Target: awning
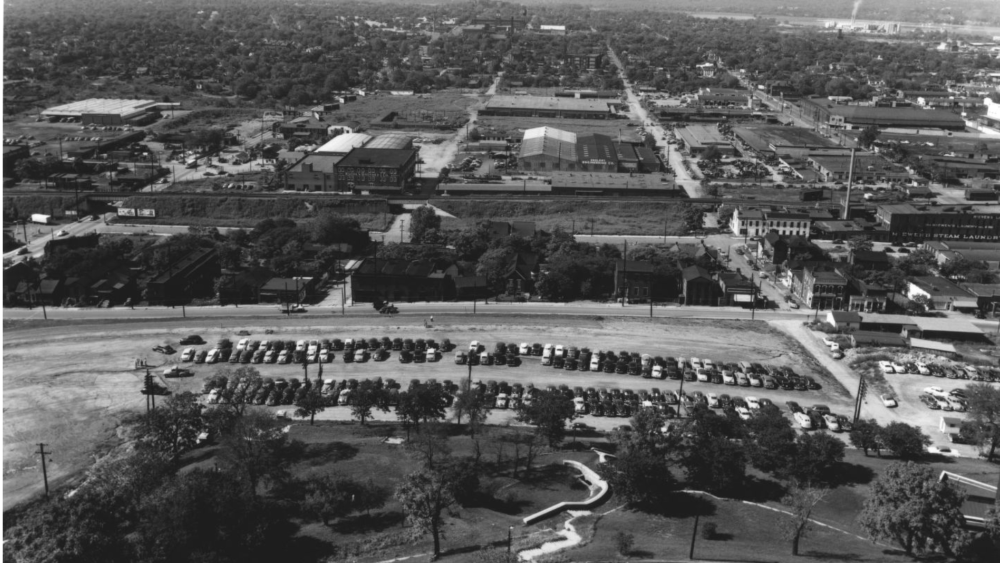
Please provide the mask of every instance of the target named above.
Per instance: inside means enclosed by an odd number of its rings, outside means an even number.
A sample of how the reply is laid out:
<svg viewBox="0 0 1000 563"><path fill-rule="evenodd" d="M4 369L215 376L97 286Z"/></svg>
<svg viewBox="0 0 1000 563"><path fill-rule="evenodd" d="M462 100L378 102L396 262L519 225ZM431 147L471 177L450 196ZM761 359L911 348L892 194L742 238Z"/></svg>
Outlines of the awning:
<svg viewBox="0 0 1000 563"><path fill-rule="evenodd" d="M978 308L979 306L976 301L964 300L957 300L952 302L952 308Z"/></svg>
<svg viewBox="0 0 1000 563"><path fill-rule="evenodd" d="M743 294L738 294L734 295L734 301L737 302L744 302L748 303L752 301L752 299L751 295Z"/></svg>

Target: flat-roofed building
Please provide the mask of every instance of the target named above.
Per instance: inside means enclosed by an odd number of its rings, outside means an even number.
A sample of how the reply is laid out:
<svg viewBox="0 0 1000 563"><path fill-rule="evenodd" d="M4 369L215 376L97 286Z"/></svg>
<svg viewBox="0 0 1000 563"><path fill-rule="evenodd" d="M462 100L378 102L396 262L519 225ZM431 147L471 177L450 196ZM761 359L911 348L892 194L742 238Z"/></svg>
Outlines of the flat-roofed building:
<svg viewBox="0 0 1000 563"><path fill-rule="evenodd" d="M696 155L704 153L710 147L714 147L723 154L728 155L733 155L735 150L730 141L723 136L716 125L689 125L678 130L678 134L684 142L692 154Z"/></svg>
<svg viewBox="0 0 1000 563"><path fill-rule="evenodd" d="M478 115L489 116L546 117L606 119L612 116L611 102L607 100L532 96L507 96L495 95L487 102L484 109L480 111Z"/></svg>
<svg viewBox="0 0 1000 563"><path fill-rule="evenodd" d="M580 164L580 170L600 172L617 172L619 166L617 149L609 136L591 133L577 136L576 150L578 163Z"/></svg>
<svg viewBox="0 0 1000 563"><path fill-rule="evenodd" d="M750 125L733 128L733 132L737 139L753 150L761 154L785 155L802 158L815 151L823 151L829 153L832 149L849 155L849 149L840 147L828 139L808 129L775 125Z"/></svg>
<svg viewBox="0 0 1000 563"><path fill-rule="evenodd" d="M317 191L322 192L337 191L335 165L343 159L343 155L333 155L325 153L311 153L306 155L286 169L283 174L285 189L299 191Z"/></svg>
<svg viewBox="0 0 1000 563"><path fill-rule="evenodd" d="M563 195L599 195L636 196L683 197L685 193L683 189L661 181L656 177L644 175L621 173L600 173L580 171L551 172L551 193Z"/></svg>
<svg viewBox="0 0 1000 563"><path fill-rule="evenodd" d="M967 291L946 278L938 276L919 276L911 278L908 282L906 295L908 299L913 300L920 298L926 299L928 309L937 310L952 310L956 301L975 301L974 297Z"/></svg>
<svg viewBox="0 0 1000 563"><path fill-rule="evenodd" d="M965 121L961 116L947 111L935 110L927 110L909 107L879 107L838 104L822 97L810 97L800 100L803 114L810 120L836 128L857 129L874 125L880 128L894 127L914 129L938 129L961 131L965 129Z"/></svg>
<svg viewBox="0 0 1000 563"><path fill-rule="evenodd" d="M41 115L52 120L68 118L80 120L82 124L116 125L130 124L137 125L144 124L154 117L158 111L165 108L174 107L174 104L157 102L152 100L93 98L53 107L42 111Z"/></svg>
<svg viewBox="0 0 1000 563"><path fill-rule="evenodd" d="M828 270L817 267L807 267L794 273L792 279L792 292L809 307L815 309L842 309L848 302L848 280L841 274L834 270Z"/></svg>
<svg viewBox="0 0 1000 563"><path fill-rule="evenodd" d="M889 241L903 241L937 239L962 239L976 241L1000 241L1000 213L989 213L981 211L944 211L936 207L919 207L908 203L879 205L876 209L876 220L887 231L886 235Z"/></svg>
<svg viewBox="0 0 1000 563"><path fill-rule="evenodd" d="M395 149L399 150L404 149L406 150L413 149L413 138L409 136L401 134L389 133L391 134L380 135L375 137L365 144L365 148L372 149Z"/></svg>
<svg viewBox="0 0 1000 563"><path fill-rule="evenodd" d="M901 182L909 179L909 175L903 167L892 163L880 156L871 154L862 154L856 155L852 174L850 167L850 157L848 153L844 155L813 155L807 156L807 160L826 182L841 181L846 181L851 173L855 182L865 181L878 182L892 181Z"/></svg>
<svg viewBox="0 0 1000 563"><path fill-rule="evenodd" d="M363 147L354 149L334 165L337 188L342 191L351 191L362 190L372 192L401 193L407 182L414 178L418 151L411 149L374 149Z"/></svg>
<svg viewBox="0 0 1000 563"><path fill-rule="evenodd" d="M773 231L779 235L809 237L811 231L812 219L809 213L805 212L754 208L737 208L733 213L730 223L730 227L733 233L738 236L765 236Z"/></svg>

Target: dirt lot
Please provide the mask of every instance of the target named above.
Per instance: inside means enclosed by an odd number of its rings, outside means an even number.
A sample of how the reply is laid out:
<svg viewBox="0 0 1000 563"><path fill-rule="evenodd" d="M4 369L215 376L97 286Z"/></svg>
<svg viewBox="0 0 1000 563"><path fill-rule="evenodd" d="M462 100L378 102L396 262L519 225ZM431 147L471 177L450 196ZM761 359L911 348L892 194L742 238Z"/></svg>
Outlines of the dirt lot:
<svg viewBox="0 0 1000 563"><path fill-rule="evenodd" d="M448 338L463 347L473 338L490 346L498 340L559 343L601 349L640 351L661 355L709 357L716 361L751 361L788 365L798 373L818 375L818 365L790 339L760 322L676 320L657 322L540 317L512 318L480 317L475 324L440 325L428 330L422 327L420 319L378 319L386 324L372 327L372 320L332 319L326 326L317 326L315 320L268 321L267 326L227 326L224 321L181 321L169 324L115 323L15 330L10 324L4 328L4 501L6 507L41 487L37 458L31 452L43 441L54 451L48 473L55 482L70 476L91 463L93 450L114 441L117 418L124 410L142 408L144 399L138 392L143 372L132 369L135 358L146 358L157 374L176 361L151 351L153 346L166 342L179 349L178 339L189 333L198 333L210 343L224 337L232 339L240 328L250 330L254 338L309 339L368 336ZM643 379L621 375L558 371L540 365L538 360L530 357L519 367L474 367L473 379L531 383L539 387L564 384L571 386L674 389L678 382ZM411 379L457 380L467 376L467 367L454 365L451 353L437 363L400 365L395 355L383 363L344 364L339 356L324 368L324 378L393 378L405 384ZM684 389L767 397L779 404L791 398L805 404L824 402L837 412L849 412L849 400L831 379L819 392L790 392L730 388L686 382ZM214 373L218 366L194 365L195 378L163 380L173 391L200 390L203 378ZM302 377L300 366L263 364L257 366L265 376ZM624 423L623 419L588 417L583 421L602 430ZM347 419L348 409L332 408L321 415L321 419ZM508 411L494 414L494 422L511 416ZM264 335L264 328L276 330L274 335ZM309 377L316 377L315 366L310 366ZM379 418L393 419L393 414L380 414Z"/></svg>
<svg viewBox="0 0 1000 563"><path fill-rule="evenodd" d="M633 235L637 233L648 233L663 234L665 225L667 236L686 234L680 207L677 203L655 202L632 203L626 202L615 202L549 201L528 203L496 201L490 202L437 199L434 204L456 217L442 219L442 229L461 229L478 223L485 219L502 221L506 220L533 221L537 229L552 231L558 226L570 233L575 225L576 233L611 235Z"/></svg>

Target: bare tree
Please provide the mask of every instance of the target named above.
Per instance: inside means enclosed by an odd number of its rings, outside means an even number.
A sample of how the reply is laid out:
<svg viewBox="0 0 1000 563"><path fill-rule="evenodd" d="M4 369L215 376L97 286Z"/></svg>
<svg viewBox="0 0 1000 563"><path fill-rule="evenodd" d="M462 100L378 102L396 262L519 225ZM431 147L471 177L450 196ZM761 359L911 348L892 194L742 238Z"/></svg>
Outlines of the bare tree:
<svg viewBox="0 0 1000 563"><path fill-rule="evenodd" d="M420 457L427 468L433 469L437 461L450 455L451 451L447 438L448 427L444 424L439 422L431 422L424 425L412 440L408 442L410 449Z"/></svg>
<svg viewBox="0 0 1000 563"><path fill-rule="evenodd" d="M793 482L788 494L782 499L782 503L791 510L791 516L778 520L783 539L791 540L792 555L798 555L800 541L807 536L812 529L811 513L816 505L824 499L828 492L827 490L809 487L801 487Z"/></svg>

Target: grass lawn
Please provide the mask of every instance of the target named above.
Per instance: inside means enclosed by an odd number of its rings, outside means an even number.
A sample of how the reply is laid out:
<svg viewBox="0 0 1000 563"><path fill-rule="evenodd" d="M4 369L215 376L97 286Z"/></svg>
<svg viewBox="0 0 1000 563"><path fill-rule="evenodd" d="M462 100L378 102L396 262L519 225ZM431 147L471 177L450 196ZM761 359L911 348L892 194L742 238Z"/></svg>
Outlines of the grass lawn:
<svg viewBox="0 0 1000 563"><path fill-rule="evenodd" d="M445 90L419 96L394 96L387 94L381 94L365 97L359 96L356 101L342 104L339 111L333 113L328 119L331 122L355 120L367 125L392 111L400 112L401 116L414 115L420 112L429 112L438 118L459 119L465 117L467 108L480 102L480 98L465 95L459 90Z"/></svg>
<svg viewBox="0 0 1000 563"><path fill-rule="evenodd" d="M666 224L667 235L680 235L686 233L681 213L683 207L677 203L655 202L557 202L551 201L529 202L436 200L435 205L456 217L442 219L442 229L462 229L486 220L511 221L534 221L537 229L551 231L559 227L570 233L575 222L576 233L588 234L623 235L662 235Z"/></svg>

